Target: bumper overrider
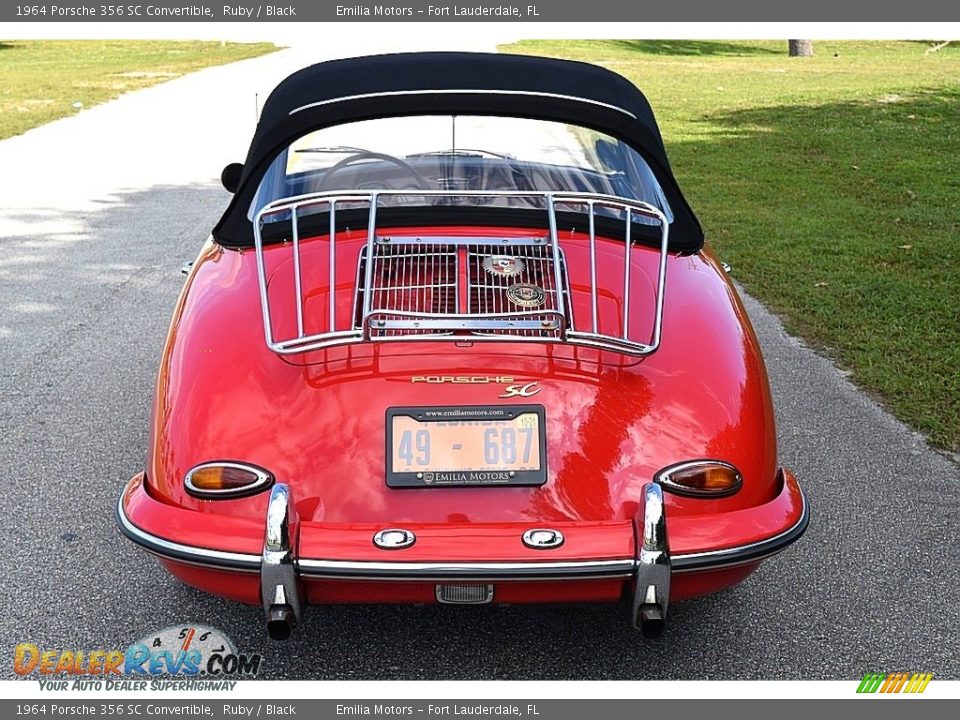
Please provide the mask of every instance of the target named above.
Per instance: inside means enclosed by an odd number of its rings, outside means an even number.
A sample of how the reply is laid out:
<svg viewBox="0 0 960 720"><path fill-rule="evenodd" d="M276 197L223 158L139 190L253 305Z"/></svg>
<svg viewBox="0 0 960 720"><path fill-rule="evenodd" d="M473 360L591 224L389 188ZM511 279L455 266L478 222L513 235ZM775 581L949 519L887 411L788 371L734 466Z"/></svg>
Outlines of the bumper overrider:
<svg viewBox="0 0 960 720"><path fill-rule="evenodd" d="M669 533L662 487L654 482L644 485L639 509L633 521L629 548L618 541L614 546L603 538L628 534L628 523L586 534L583 528L543 532L556 534L562 546L566 534L567 546L557 559L543 560L529 556L546 554L546 550L533 550L494 561L475 561L456 558L447 561L402 559L403 552L375 548L364 530L364 549L353 554L364 559L341 559L350 551L351 543L331 542L330 530L317 523L300 523L288 485L279 482L271 488L265 522L211 515L170 505L150 497L140 474L129 482L119 500L116 519L122 533L170 566L232 574L259 574L259 594L271 639L285 640L300 621L306 583L321 583L436 583L436 599L442 602L491 602L495 585L555 588L556 582L620 583L632 592L632 623L647 637L658 637L664 629L671 595L700 594L737 583L765 559L782 551L804 534L809 518L808 506L795 478L783 469L780 490L773 500L757 507L725 513L673 517ZM457 536L455 527L434 532L434 546ZM574 539L581 540L589 559L577 557ZM332 547L342 557L322 557L324 547ZM684 592L683 587L700 582L698 593ZM499 541L516 533L499 527Z"/></svg>

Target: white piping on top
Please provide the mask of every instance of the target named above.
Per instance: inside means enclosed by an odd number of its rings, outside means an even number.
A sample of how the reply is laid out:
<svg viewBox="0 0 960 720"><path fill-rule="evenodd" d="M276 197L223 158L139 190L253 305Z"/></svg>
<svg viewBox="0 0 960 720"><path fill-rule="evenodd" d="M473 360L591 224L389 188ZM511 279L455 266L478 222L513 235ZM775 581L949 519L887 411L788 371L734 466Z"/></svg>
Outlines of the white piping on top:
<svg viewBox="0 0 960 720"><path fill-rule="evenodd" d="M406 95L445 94L484 94L507 95L541 97L574 101L610 109L621 113L635 120L638 118L632 113L620 107L599 101L570 95L543 92L516 90L462 89L444 89L424 90L411 90L389 91L345 96L319 101L298 107L288 112L291 116L303 110L335 103L380 97L390 97Z"/></svg>

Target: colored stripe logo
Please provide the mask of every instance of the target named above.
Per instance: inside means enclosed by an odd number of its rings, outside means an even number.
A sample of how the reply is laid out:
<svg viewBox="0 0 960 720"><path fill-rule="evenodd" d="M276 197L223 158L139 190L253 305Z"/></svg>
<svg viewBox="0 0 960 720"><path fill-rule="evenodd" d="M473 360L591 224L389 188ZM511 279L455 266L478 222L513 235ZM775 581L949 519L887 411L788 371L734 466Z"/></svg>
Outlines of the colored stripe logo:
<svg viewBox="0 0 960 720"><path fill-rule="evenodd" d="M923 693L933 676L932 673L866 673L856 691L858 693L905 693L916 694Z"/></svg>

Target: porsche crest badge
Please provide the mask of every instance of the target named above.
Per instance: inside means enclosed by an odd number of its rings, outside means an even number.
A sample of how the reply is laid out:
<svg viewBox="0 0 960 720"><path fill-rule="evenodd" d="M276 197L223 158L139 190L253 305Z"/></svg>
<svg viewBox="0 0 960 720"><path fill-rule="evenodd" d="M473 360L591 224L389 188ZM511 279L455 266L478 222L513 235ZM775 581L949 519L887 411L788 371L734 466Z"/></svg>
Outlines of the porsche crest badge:
<svg viewBox="0 0 960 720"><path fill-rule="evenodd" d="M483 267L490 274L501 277L513 277L523 272L525 266L522 260L513 256L507 255L490 255L483 259Z"/></svg>

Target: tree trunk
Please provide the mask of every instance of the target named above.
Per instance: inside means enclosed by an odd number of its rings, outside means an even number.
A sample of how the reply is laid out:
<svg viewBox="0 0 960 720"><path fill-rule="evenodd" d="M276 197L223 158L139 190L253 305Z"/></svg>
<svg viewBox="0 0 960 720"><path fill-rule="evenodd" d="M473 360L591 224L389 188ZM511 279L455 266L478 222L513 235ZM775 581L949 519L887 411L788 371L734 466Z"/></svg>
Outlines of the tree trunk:
<svg viewBox="0 0 960 720"><path fill-rule="evenodd" d="M814 55L813 46L811 40L789 40L789 55L792 57L809 57Z"/></svg>

